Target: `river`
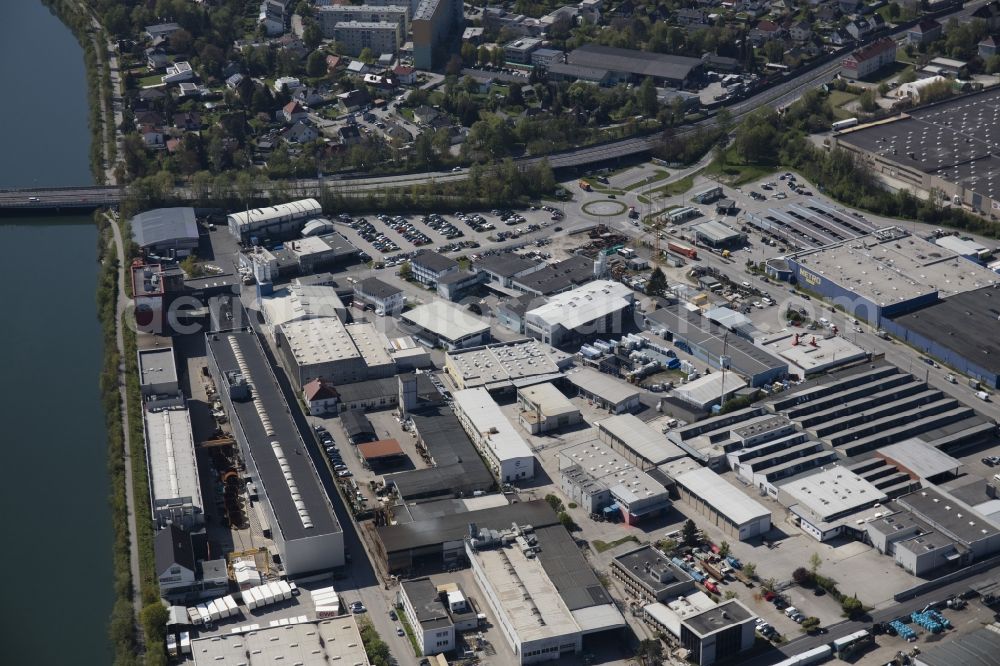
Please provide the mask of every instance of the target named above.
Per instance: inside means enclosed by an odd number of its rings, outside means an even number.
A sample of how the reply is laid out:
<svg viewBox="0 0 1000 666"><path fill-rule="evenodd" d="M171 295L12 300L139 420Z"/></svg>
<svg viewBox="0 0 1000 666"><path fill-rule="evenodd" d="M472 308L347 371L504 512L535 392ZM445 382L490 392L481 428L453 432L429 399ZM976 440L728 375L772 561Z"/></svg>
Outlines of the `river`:
<svg viewBox="0 0 1000 666"><path fill-rule="evenodd" d="M0 664L108 664L112 660L107 630L113 597L112 542L104 423L98 383L102 357L100 328L96 316L97 234L89 216L0 218L0 322L0 416L4 461L0 497L4 520L4 546L1 550ZM91 184L86 84L82 52L70 31L37 0L6 0L0 30L0 69L7 93L0 107L0 124L5 130L0 162L0 187Z"/></svg>

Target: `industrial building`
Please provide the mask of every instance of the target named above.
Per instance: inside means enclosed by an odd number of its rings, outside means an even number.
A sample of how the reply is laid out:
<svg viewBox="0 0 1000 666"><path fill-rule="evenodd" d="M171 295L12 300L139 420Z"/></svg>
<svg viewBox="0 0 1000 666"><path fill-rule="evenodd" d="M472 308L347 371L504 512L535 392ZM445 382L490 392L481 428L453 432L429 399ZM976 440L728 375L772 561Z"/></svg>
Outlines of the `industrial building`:
<svg viewBox="0 0 1000 666"><path fill-rule="evenodd" d="M594 260L582 255L573 255L568 258L552 264L543 264L541 269L511 279L511 287L517 291L536 296L546 296L559 293L585 285L598 276L600 270L596 268Z"/></svg>
<svg viewBox="0 0 1000 666"><path fill-rule="evenodd" d="M833 144L858 156L880 177L896 188L911 188L929 194L934 191L953 204L959 204L985 216L995 217L1000 201L1000 162L994 151L1000 114L997 102L1000 97L1000 89L988 87L980 91L959 96L943 102L912 110L892 118L837 134L831 140Z"/></svg>
<svg viewBox="0 0 1000 666"><path fill-rule="evenodd" d="M769 401L768 409L785 415L813 438L832 448L843 458L849 458L917 436L934 447L947 452L978 443L995 433L995 425L976 414L973 409L892 365L883 364L872 367L867 365L843 370L819 382L809 383ZM905 475L880 480L876 485L889 494L897 491L896 482L908 483Z"/></svg>
<svg viewBox="0 0 1000 666"><path fill-rule="evenodd" d="M420 650L426 657L452 651L455 647L455 626L441 601L436 587L429 578L424 577L401 582L398 596L403 612L413 631Z"/></svg>
<svg viewBox="0 0 1000 666"><path fill-rule="evenodd" d="M742 245L745 240L743 233L721 222L714 220L710 220L690 227L699 242L714 248L734 248Z"/></svg>
<svg viewBox="0 0 1000 666"><path fill-rule="evenodd" d="M565 529L559 525L490 535L489 539L475 539L465 542L466 555L472 566L472 573L519 664L527 664L553 660L583 651L585 636L619 629L625 626L624 618Z"/></svg>
<svg viewBox="0 0 1000 666"><path fill-rule="evenodd" d="M192 531L204 524L203 503L194 446L190 415L186 405L153 408L150 404L143 412L144 436L146 448L153 521L158 530L172 523Z"/></svg>
<svg viewBox="0 0 1000 666"><path fill-rule="evenodd" d="M399 497L406 502L438 498L470 496L474 493L490 491L496 486L496 480L473 445L455 414L449 409L438 406L429 406L418 412L409 413L417 438L418 449L424 450L430 458L431 466L384 476L386 484L392 486Z"/></svg>
<svg viewBox="0 0 1000 666"><path fill-rule="evenodd" d="M333 287L327 286L307 286L291 285L286 289L275 292L270 296L261 299L261 312L272 336L279 327L289 322L330 317L337 318L343 321L347 320L346 308Z"/></svg>
<svg viewBox="0 0 1000 666"><path fill-rule="evenodd" d="M547 382L518 389L517 395L519 407L518 419L521 426L532 434L544 434L557 431L562 428L580 423L582 419L579 409L551 383Z"/></svg>
<svg viewBox="0 0 1000 666"><path fill-rule="evenodd" d="M341 425L344 430L350 444L354 445L358 445L362 443L371 442L377 439L377 434L374 428L362 410L346 410L341 416Z"/></svg>
<svg viewBox="0 0 1000 666"><path fill-rule="evenodd" d="M867 352L863 349L838 333L819 331L802 333L786 330L762 338L759 342L761 347L788 362L790 373L802 378L829 371L837 367L856 363L867 359Z"/></svg>
<svg viewBox="0 0 1000 666"><path fill-rule="evenodd" d="M360 281L354 285L354 296L355 302L372 306L376 314L381 316L388 315L394 315L402 310L405 302L405 296L402 290L375 277L371 277Z"/></svg>
<svg viewBox="0 0 1000 666"><path fill-rule="evenodd" d="M487 274L479 272L456 271L444 274L436 281L437 295L451 302L457 302L470 295L474 294L484 282Z"/></svg>
<svg viewBox="0 0 1000 666"><path fill-rule="evenodd" d="M798 526L805 532L819 541L827 541L842 534L854 520L857 513L887 500L887 495L856 473L844 466L833 465L820 470L813 470L778 486L778 501L787 508L797 521Z"/></svg>
<svg viewBox="0 0 1000 666"><path fill-rule="evenodd" d="M299 431L291 415L291 410L255 333L243 330L208 334L206 338L209 369L226 411L246 469L245 474L255 486L267 525L262 525L263 531L269 531L277 549L281 568L290 578L328 570L344 565L343 533L311 457Z"/></svg>
<svg viewBox="0 0 1000 666"><path fill-rule="evenodd" d="M322 206L314 199L304 199L268 207L253 209L228 215L228 225L231 235L242 243L248 243L251 237L266 238L280 237L299 232L307 220L322 215Z"/></svg>
<svg viewBox="0 0 1000 666"><path fill-rule="evenodd" d="M956 664L978 664L982 666L987 666L1000 652L1000 626L995 622L987 626L972 631L962 636L961 640L946 641L931 647L922 648L919 655L915 656L913 662L917 666L952 666Z"/></svg>
<svg viewBox="0 0 1000 666"><path fill-rule="evenodd" d="M648 470L666 462L684 457L686 453L660 433L632 414L626 413L608 417L595 423L599 439L616 451L632 464L643 470Z"/></svg>
<svg viewBox="0 0 1000 666"><path fill-rule="evenodd" d="M557 526L565 532L552 508L543 499L507 505L463 512L457 511L448 503L448 510L427 518L376 527L378 555L384 560L387 572L403 574L416 568L439 567L446 569L461 565L467 559L463 541L470 536L470 525L474 525L480 530L508 530L513 523L532 526L537 531L548 526ZM415 473L407 472L387 477L387 480ZM460 437L466 439L460 426L455 422ZM480 467L488 474L480 461Z"/></svg>
<svg viewBox="0 0 1000 666"><path fill-rule="evenodd" d="M627 525L635 525L644 519L654 517L669 509L670 501L667 491L662 484L604 443L591 441L564 448L559 453L560 487L570 499L580 505L590 514L600 514L611 520L622 519Z"/></svg>
<svg viewBox="0 0 1000 666"><path fill-rule="evenodd" d="M508 252L495 255L484 256L475 262L471 268L478 273L483 273L487 276L486 281L487 285L493 285L512 290L514 280L546 268L545 263L528 259L512 252ZM518 292L510 291L508 295L516 294Z"/></svg>
<svg viewBox="0 0 1000 666"><path fill-rule="evenodd" d="M455 413L469 437L491 468L499 480L504 483L513 483L534 477L535 458L531 449L503 413L485 388L480 387L458 391L453 394Z"/></svg>
<svg viewBox="0 0 1000 666"><path fill-rule="evenodd" d="M145 211L134 216L129 223L134 241L142 251L148 255L168 257L185 257L199 246L199 231L194 208L184 207L176 208L162 208Z"/></svg>
<svg viewBox="0 0 1000 666"><path fill-rule="evenodd" d="M635 387L607 374L599 372L590 368L583 367L567 374L566 378L579 394L602 409L606 409L613 414L629 413L637 410L640 404L640 390Z"/></svg>
<svg viewBox="0 0 1000 666"><path fill-rule="evenodd" d="M299 389L309 381L318 378L336 385L392 376L395 372L395 366L386 349L387 343L373 325L365 323L345 325L340 319L331 317L286 322L277 328L276 347L290 377Z"/></svg>
<svg viewBox="0 0 1000 666"><path fill-rule="evenodd" d="M526 312L524 322L526 334L554 346L561 346L582 340L601 333L615 333L623 330L623 320L630 313L634 300L634 290L619 282L604 280L595 280L577 288L552 296L546 304Z"/></svg>
<svg viewBox="0 0 1000 666"><path fill-rule="evenodd" d="M701 411L707 411L714 406L722 406L738 392L745 388L748 384L735 372L723 372L708 374L675 387L672 392L672 396L688 404Z"/></svg>
<svg viewBox="0 0 1000 666"><path fill-rule="evenodd" d="M1000 301L1000 291L992 286L951 296L918 310L883 321L882 326L886 331L951 368L992 388L1000 388L1000 338L997 334L997 312Z"/></svg>
<svg viewBox="0 0 1000 666"><path fill-rule="evenodd" d="M459 263L455 260L432 250L421 250L411 258L410 263L413 278L424 285L435 285L446 275L459 273Z"/></svg>
<svg viewBox="0 0 1000 666"><path fill-rule="evenodd" d="M611 47L594 44L587 44L567 53L567 64L580 67L603 71L608 73L602 78L609 86L619 82L640 84L646 77L651 77L657 86L683 88L698 75L703 65L701 59Z"/></svg>
<svg viewBox="0 0 1000 666"><path fill-rule="evenodd" d="M694 581L690 574L672 562L661 552L647 543L614 557L611 563L610 574L620 581L629 597L634 598L645 604L675 599L696 590Z"/></svg>
<svg viewBox="0 0 1000 666"><path fill-rule="evenodd" d="M401 320L414 328L413 335L430 347L443 347L448 350L479 346L490 341L490 326L487 321L448 301L435 300L402 313Z"/></svg>
<svg viewBox="0 0 1000 666"><path fill-rule="evenodd" d="M708 468L697 468L682 472L673 477L681 498L697 510L699 514L725 533L742 541L760 537L767 533L771 527L771 511Z"/></svg>
<svg viewBox="0 0 1000 666"><path fill-rule="evenodd" d="M521 340L512 342L497 343L446 352L444 369L458 390L483 387L491 391L499 391L551 381L562 377L562 367L568 366L569 358L556 352L546 351L537 340ZM553 356L561 360L556 361Z"/></svg>
<svg viewBox="0 0 1000 666"><path fill-rule="evenodd" d="M718 662L729 661L741 653L753 647L756 639L755 626L756 615L736 598L723 602L712 608L682 619L680 640L682 645L689 650L693 660L701 666L709 666Z"/></svg>
<svg viewBox="0 0 1000 666"><path fill-rule="evenodd" d="M343 265L352 261L358 257L360 251L338 232L319 236L311 236L286 242L270 249L257 245L246 252L240 254L238 258L240 268L251 272L258 283L271 283L281 278L299 275L308 275L314 271Z"/></svg>
<svg viewBox="0 0 1000 666"><path fill-rule="evenodd" d="M737 335L728 335L728 331L712 323L696 312L691 312L679 305L659 309L646 315L646 325L652 331L673 342L677 347L716 368L722 368L722 359L725 358L729 369L745 377L751 387L760 387L772 383L785 377L788 371L788 364Z"/></svg>
<svg viewBox="0 0 1000 666"><path fill-rule="evenodd" d="M340 410L345 412L354 411L390 409L398 405L398 382L395 377L392 376L346 384L342 384L336 387L339 397Z"/></svg>
<svg viewBox="0 0 1000 666"><path fill-rule="evenodd" d="M1000 283L1000 276L929 241L913 235L898 227L887 227L867 235L814 250L803 251L786 257L794 282L807 290L823 297L853 316L879 327L883 327L883 319L897 316L935 303L938 299Z"/></svg>
<svg viewBox="0 0 1000 666"><path fill-rule="evenodd" d="M141 395L144 402L157 398L175 398L180 391L173 349L172 347L157 347L148 349L142 349L137 351L137 365Z"/></svg>
<svg viewBox="0 0 1000 666"><path fill-rule="evenodd" d="M298 664L302 666L322 666L337 661L354 666L370 666L355 618L352 614L339 617L312 621L302 617L295 618L295 622L284 622L279 626L262 627L255 623L232 628L230 632L220 633L191 641L192 656L195 666L215 666L237 664L248 666L267 666L279 663Z"/></svg>

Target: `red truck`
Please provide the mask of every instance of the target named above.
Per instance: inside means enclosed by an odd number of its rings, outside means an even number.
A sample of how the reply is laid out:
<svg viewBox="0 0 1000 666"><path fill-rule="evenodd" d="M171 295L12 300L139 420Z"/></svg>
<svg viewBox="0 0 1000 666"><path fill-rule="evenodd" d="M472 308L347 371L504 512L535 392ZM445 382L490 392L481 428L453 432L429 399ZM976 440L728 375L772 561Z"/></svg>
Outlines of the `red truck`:
<svg viewBox="0 0 1000 666"><path fill-rule="evenodd" d="M670 241L667 245L667 249L672 252L685 256L691 259L697 259L697 252L694 248L678 243Z"/></svg>

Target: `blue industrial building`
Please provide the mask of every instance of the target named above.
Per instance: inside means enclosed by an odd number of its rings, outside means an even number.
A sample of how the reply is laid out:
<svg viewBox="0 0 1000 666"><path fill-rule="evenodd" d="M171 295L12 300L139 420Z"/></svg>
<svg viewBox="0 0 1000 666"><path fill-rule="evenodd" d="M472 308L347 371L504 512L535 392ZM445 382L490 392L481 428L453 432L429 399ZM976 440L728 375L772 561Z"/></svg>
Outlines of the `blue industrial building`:
<svg viewBox="0 0 1000 666"><path fill-rule="evenodd" d="M884 320L882 324L884 330L942 363L992 388L1000 388L1000 288L986 287L977 290L955 295L913 312Z"/></svg>
<svg viewBox="0 0 1000 666"><path fill-rule="evenodd" d="M804 290L816 294L842 310L882 328L884 320L921 309L958 294L1000 283L996 274L948 250L897 227L887 227L862 236L820 248L799 252L785 258L790 276L789 281ZM777 275L779 267L776 263L769 273Z"/></svg>

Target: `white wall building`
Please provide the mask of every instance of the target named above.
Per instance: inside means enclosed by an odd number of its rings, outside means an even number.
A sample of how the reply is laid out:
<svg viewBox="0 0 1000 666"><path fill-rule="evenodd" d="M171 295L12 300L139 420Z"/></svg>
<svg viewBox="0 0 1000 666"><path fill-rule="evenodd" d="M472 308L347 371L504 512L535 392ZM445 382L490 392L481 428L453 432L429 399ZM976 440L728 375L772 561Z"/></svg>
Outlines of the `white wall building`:
<svg viewBox="0 0 1000 666"><path fill-rule="evenodd" d="M518 389L519 414L519 421L522 427L532 434L542 434L557 430L580 422L582 417L578 408L568 399L552 383L547 382L535 385Z"/></svg>
<svg viewBox="0 0 1000 666"><path fill-rule="evenodd" d="M622 328L622 316L634 303L634 291L622 283L605 280L595 280L575 289L553 295L546 304L525 313L525 334L556 346L595 334L620 332Z"/></svg>
<svg viewBox="0 0 1000 666"><path fill-rule="evenodd" d="M428 577L401 582L398 599L403 609L403 613L413 630L422 653L427 656L449 652L455 648L455 627L444 605L439 598L437 589Z"/></svg>
<svg viewBox="0 0 1000 666"><path fill-rule="evenodd" d="M416 307L402 314L401 319L417 329L414 335L425 340L434 346L440 345L449 350L478 346L489 341L490 333L489 322L468 312L459 306L448 301L436 300L427 304Z"/></svg>
<svg viewBox="0 0 1000 666"><path fill-rule="evenodd" d="M227 219L230 233L239 240L245 242L252 236L267 236L271 234L282 234L298 230L309 220L322 214L322 206L314 199L303 199L273 206L229 214Z"/></svg>
<svg viewBox="0 0 1000 666"><path fill-rule="evenodd" d="M501 482L511 483L521 479L529 479L533 477L535 459L531 449L502 412L485 388L476 388L458 391L453 394L455 413L473 443L479 450Z"/></svg>
<svg viewBox="0 0 1000 666"><path fill-rule="evenodd" d="M354 285L354 297L356 301L372 306L377 315L393 315L401 311L405 303L405 296L402 290L379 279L372 277L361 281Z"/></svg>

